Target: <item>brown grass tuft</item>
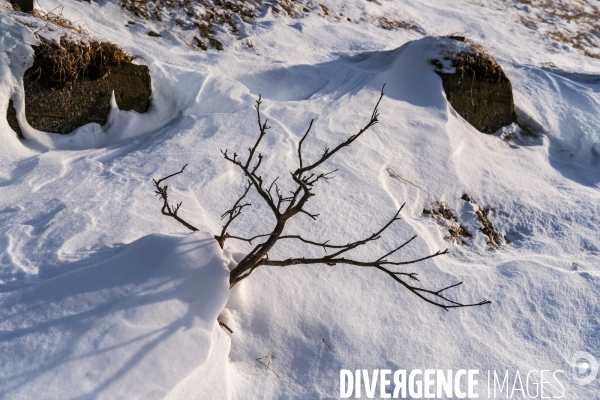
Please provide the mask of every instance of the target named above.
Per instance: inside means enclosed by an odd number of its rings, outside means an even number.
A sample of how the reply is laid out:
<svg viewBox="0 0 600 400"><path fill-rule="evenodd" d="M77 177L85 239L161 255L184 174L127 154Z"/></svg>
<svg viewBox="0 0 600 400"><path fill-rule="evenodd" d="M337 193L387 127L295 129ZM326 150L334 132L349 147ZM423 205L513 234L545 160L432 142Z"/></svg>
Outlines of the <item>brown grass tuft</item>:
<svg viewBox="0 0 600 400"><path fill-rule="evenodd" d="M117 45L106 41L93 40L87 41L81 40L68 40L63 38L59 43L44 41L38 46L33 46L35 53L34 63L31 74L38 74L43 83L52 87L62 88L78 79L97 79L106 77L112 69L122 63L131 62L138 57L127 53Z"/></svg>
<svg viewBox="0 0 600 400"><path fill-rule="evenodd" d="M424 209L423 213L431 216L442 228L447 229L448 235L444 238L462 245L467 245L467 239L473 236L466 226L461 223L455 212L448 207L444 202L434 202L431 209Z"/></svg>
<svg viewBox="0 0 600 400"><path fill-rule="evenodd" d="M472 52L462 51L455 54L449 54L457 73L463 77L467 77L471 78L475 76L480 80L492 82L508 82L508 78L504 73L500 65L495 60L490 53L485 50L482 46L467 39L463 36L449 35L447 37L457 41L467 43Z"/></svg>
<svg viewBox="0 0 600 400"><path fill-rule="evenodd" d="M418 25L410 22L398 20L392 20L385 17L375 17L376 20L381 28L388 30L399 29L411 30L424 35L425 31Z"/></svg>
<svg viewBox="0 0 600 400"><path fill-rule="evenodd" d="M472 3L493 7L506 13L514 20L530 29L535 30L549 37L557 43L567 44L581 51L589 57L600 59L600 33L600 5L590 1L574 0L507 0L500 2L486 2L482 4L482 0L470 0Z"/></svg>
<svg viewBox="0 0 600 400"><path fill-rule="evenodd" d="M181 11L189 18L194 21L194 25L198 29L199 35L194 37L195 46L207 51L210 46L220 51L224 48L223 43L215 37L215 26L225 29L234 35L238 33L238 28L234 20L236 16L246 23L250 22L257 17L257 7L260 2L249 0L239 0L235 1L225 0L185 0L181 1L171 0L120 0L121 6L138 17L151 21L162 21L166 18L170 18L170 11L174 10ZM277 1L286 11L293 16L297 15L291 1ZM188 28L186 21L176 20L177 25Z"/></svg>
<svg viewBox="0 0 600 400"><path fill-rule="evenodd" d="M64 7L60 6L49 12L46 12L38 9L34 9L30 14L40 19L48 22L60 27L71 30L81 35L86 35L87 32L81 25L74 23L63 16L62 14Z"/></svg>

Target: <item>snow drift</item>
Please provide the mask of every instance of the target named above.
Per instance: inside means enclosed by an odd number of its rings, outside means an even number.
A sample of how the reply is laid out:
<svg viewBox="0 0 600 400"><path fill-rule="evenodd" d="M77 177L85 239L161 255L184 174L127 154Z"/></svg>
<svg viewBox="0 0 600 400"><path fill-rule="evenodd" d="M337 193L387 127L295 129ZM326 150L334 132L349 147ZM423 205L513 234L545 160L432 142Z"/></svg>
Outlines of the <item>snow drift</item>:
<svg viewBox="0 0 600 400"><path fill-rule="evenodd" d="M228 272L220 250L214 239L205 233L175 236L149 235L125 246L118 254L101 263L85 267L3 295L0 299L0 346L3 358L0 364L1 381L0 398L63 399L67 398L130 399L163 399L170 393L173 399L185 399L185 376L202 377L191 384L193 388L213 398L227 398L228 384L225 378L227 370L227 338L216 326L216 319L229 297Z"/></svg>

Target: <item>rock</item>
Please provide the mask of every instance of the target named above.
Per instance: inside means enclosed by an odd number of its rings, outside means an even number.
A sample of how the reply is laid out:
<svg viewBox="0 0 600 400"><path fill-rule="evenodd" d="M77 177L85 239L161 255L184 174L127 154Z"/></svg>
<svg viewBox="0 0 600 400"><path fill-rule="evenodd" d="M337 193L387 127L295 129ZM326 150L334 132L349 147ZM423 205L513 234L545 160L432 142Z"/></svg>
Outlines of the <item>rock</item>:
<svg viewBox="0 0 600 400"><path fill-rule="evenodd" d="M29 13L29 12L33 11L34 7L34 0L10 0L11 5L12 5L15 10Z"/></svg>
<svg viewBox="0 0 600 400"><path fill-rule="evenodd" d="M81 126L91 122L105 124L110 110L110 99L114 89L117 106L122 110L134 110L141 113L148 111L151 91L151 78L147 66L128 63L122 63L112 69L106 77L94 79L80 78L62 87L50 84L40 77L39 71L35 66L26 71L24 78L25 100L25 112L27 121L32 127L41 131L66 134Z"/></svg>
<svg viewBox="0 0 600 400"><path fill-rule="evenodd" d="M448 100L456 112L478 130L484 133L493 133L505 126L517 122L517 116L514 109L514 105L511 82L505 74L499 64L488 54L476 47L470 51L462 51L452 56L452 65L456 68L456 73L447 73L437 70L442 79L443 86ZM442 62L434 59L433 64L441 66ZM464 38L457 38L452 39L463 42Z"/></svg>
<svg viewBox="0 0 600 400"><path fill-rule="evenodd" d="M16 115L16 110L13 105L12 100L9 100L9 103L7 111L7 120L10 127L14 130L18 137L22 139L23 137Z"/></svg>

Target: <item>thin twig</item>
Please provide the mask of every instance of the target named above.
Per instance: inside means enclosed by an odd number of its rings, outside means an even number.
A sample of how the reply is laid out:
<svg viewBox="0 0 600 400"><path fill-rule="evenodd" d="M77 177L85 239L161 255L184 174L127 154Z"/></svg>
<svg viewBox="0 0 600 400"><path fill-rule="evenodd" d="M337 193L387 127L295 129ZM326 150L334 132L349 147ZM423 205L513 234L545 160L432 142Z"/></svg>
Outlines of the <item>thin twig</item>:
<svg viewBox="0 0 600 400"><path fill-rule="evenodd" d="M178 216L178 211L182 203L181 202L174 206L171 206L168 201L168 187L169 186L165 185L161 187L160 184L170 178L177 175L182 174L187 166L187 164L182 167L181 170L158 180L154 179L153 180L156 189L155 191L155 195L160 196L163 201L163 205L161 209L162 214L173 218L186 227L192 231L198 231L198 229L184 220Z"/></svg>
<svg viewBox="0 0 600 400"><path fill-rule="evenodd" d="M266 356L258 358L255 360L266 367L266 370L270 370L276 375L279 380L280 378L280 376L270 367L271 361L273 358L272 354L268 356ZM266 359L264 358L268 358L269 360L267 364L266 364L260 360Z"/></svg>
<svg viewBox="0 0 600 400"><path fill-rule="evenodd" d="M220 321L218 321L219 325L223 328L230 332L232 335L233 333L233 332L224 322Z"/></svg>

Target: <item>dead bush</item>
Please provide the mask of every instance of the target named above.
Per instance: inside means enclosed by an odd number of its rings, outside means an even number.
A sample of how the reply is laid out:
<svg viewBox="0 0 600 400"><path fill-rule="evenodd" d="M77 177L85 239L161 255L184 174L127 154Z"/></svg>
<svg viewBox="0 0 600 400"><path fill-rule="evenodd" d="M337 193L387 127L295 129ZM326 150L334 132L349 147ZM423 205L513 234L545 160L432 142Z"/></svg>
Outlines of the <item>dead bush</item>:
<svg viewBox="0 0 600 400"><path fill-rule="evenodd" d="M405 266L447 254L447 249L415 259L397 260L402 249L414 240L416 235L389 250L359 260L353 250L379 240L389 227L399 220L403 206L382 226L372 234L359 240L350 240L337 244L308 238L301 233L295 234L284 233L287 222L304 217L317 221L320 214L308 208L309 200L316 195L315 190L318 185L334 178L337 170L323 171L324 166L330 158L341 153L356 141L379 121L379 105L384 95L383 90L366 124L357 132L331 148L325 147L319 157L308 157L304 149L315 120L312 120L297 145L297 168L289 174L292 182L281 182L278 177L269 180L259 172L264 156L257 150L270 127L262 117L260 109L262 102L260 96L256 103L259 136L245 156L222 150L223 157L244 175L246 182L244 189L231 208L223 213L221 217L224 223L220 234L214 236L222 249L228 239L247 243L253 247L230 273L230 287L234 286L251 275L257 268L265 266L284 267L297 265L350 266L375 270L385 274L401 286L424 301L445 309L485 305L491 302L460 303L447 297L446 291L457 286L463 282L449 285L440 289L427 289L415 283L419 281L417 273L403 270ZM249 237L234 235L229 233L232 224L252 206L247 197L252 190L267 207L273 223L268 232ZM165 177L154 180L155 193L162 201L161 213L174 219L191 231L199 230L178 215L182 203L170 204L168 196L168 187L164 181L184 172L185 165L181 170ZM325 255L314 257L298 254L282 259L273 259L272 251L276 244L295 242L323 250Z"/></svg>

